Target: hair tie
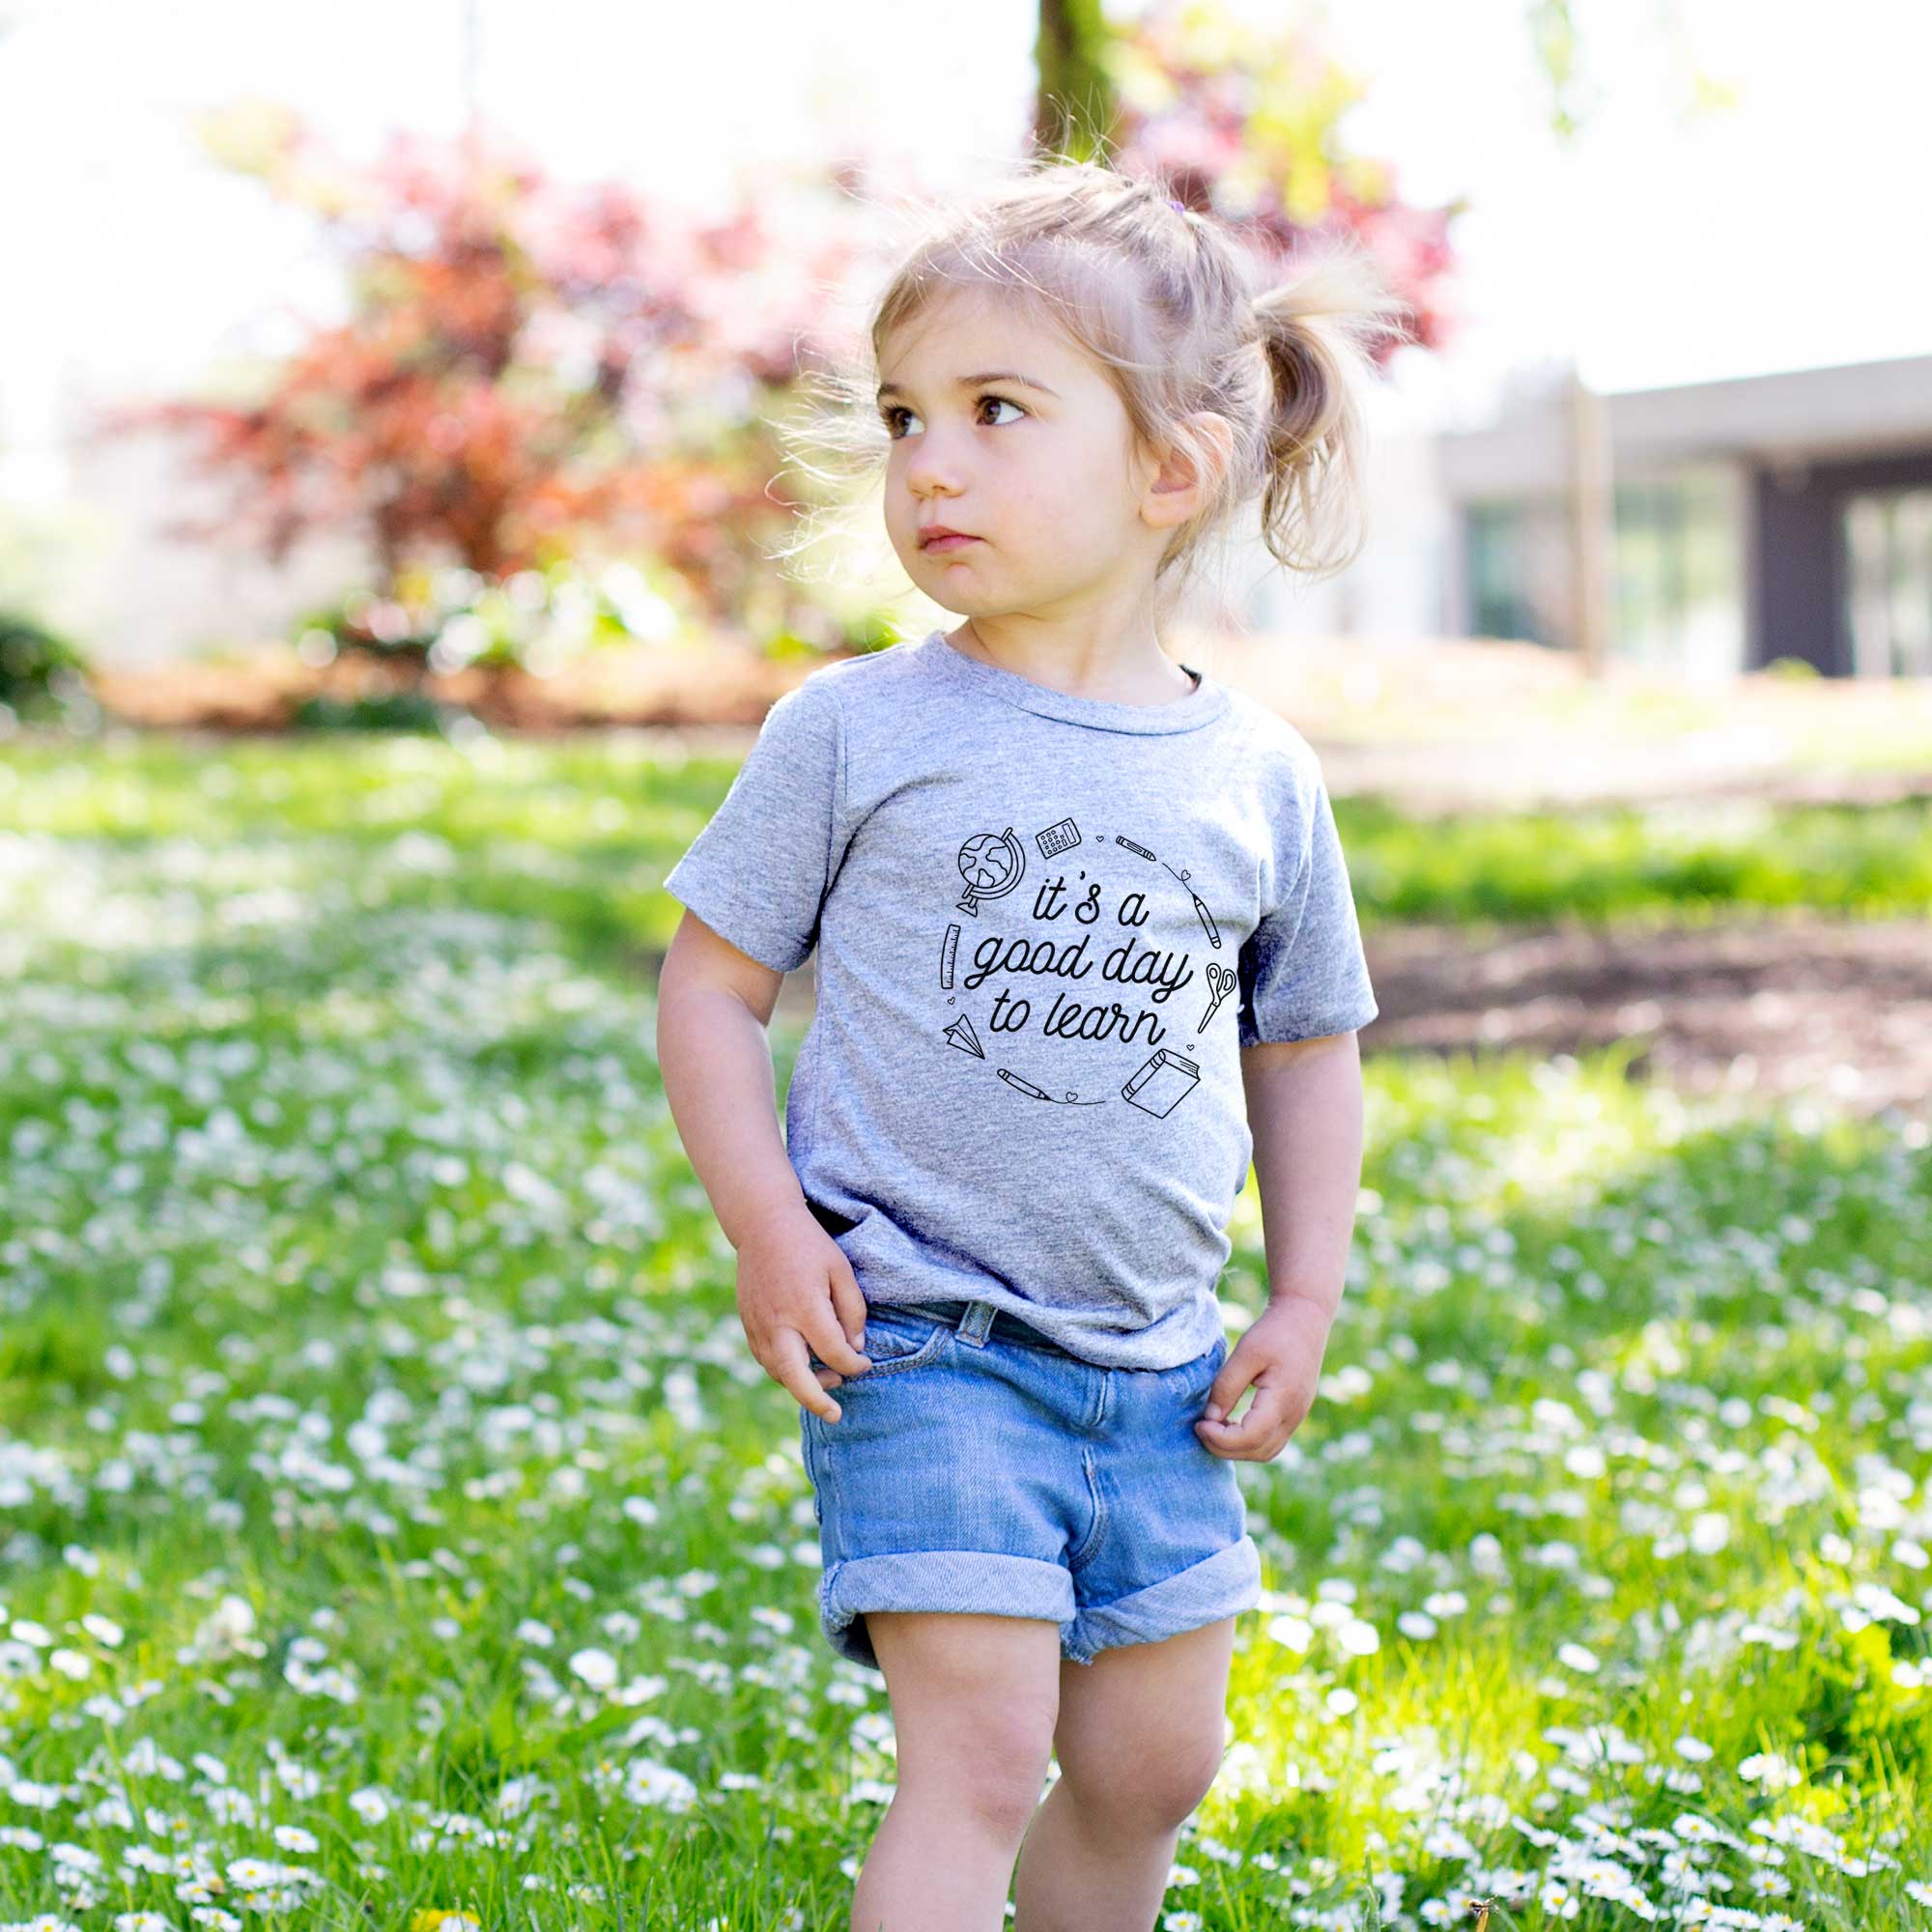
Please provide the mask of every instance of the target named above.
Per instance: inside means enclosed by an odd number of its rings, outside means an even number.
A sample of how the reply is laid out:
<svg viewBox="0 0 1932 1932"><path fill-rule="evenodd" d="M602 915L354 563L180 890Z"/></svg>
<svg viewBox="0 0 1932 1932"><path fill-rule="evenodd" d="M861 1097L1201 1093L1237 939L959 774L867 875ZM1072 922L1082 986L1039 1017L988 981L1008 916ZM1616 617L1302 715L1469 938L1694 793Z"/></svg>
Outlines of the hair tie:
<svg viewBox="0 0 1932 1932"><path fill-rule="evenodd" d="M1184 205L1180 200L1170 198L1169 204L1171 208L1185 213L1186 210Z"/></svg>

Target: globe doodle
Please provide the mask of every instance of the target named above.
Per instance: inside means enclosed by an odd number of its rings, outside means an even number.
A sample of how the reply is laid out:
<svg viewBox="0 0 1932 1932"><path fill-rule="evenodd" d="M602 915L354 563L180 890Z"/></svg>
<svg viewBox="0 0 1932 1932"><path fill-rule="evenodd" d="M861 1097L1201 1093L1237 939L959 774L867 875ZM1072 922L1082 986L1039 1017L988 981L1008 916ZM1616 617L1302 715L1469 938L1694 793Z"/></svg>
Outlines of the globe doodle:
<svg viewBox="0 0 1932 1932"><path fill-rule="evenodd" d="M981 833L968 838L959 848L957 865L968 889L958 902L958 909L969 914L978 914L980 901L1008 894L1019 883L1025 869L1025 852L1010 826L1001 834Z"/></svg>

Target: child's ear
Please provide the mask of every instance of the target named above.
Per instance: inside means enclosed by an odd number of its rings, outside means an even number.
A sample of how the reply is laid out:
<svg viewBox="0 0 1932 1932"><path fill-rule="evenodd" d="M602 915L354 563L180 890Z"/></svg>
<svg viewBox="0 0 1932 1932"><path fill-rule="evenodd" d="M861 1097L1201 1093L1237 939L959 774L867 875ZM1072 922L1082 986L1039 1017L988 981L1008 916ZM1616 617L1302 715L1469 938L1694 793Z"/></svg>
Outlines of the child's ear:
<svg viewBox="0 0 1932 1932"><path fill-rule="evenodd" d="M1159 523L1183 521L1201 508L1232 459L1233 426L1217 412L1193 412L1183 419L1207 446L1198 474L1194 453L1178 442L1168 444L1148 494L1167 499L1157 506Z"/></svg>

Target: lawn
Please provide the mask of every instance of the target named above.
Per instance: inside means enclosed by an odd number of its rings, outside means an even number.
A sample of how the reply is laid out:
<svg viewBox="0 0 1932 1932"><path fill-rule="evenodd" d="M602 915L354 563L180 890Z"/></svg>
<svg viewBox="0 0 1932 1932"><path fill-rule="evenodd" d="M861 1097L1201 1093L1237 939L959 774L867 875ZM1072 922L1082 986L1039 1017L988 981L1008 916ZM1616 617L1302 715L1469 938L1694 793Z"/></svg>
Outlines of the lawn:
<svg viewBox="0 0 1932 1932"><path fill-rule="evenodd" d="M895 1776L884 1681L833 1656L812 1618L818 1552L793 1403L749 1357L734 1309L731 1256L683 1158L651 1058L650 961L678 913L657 883L721 795L729 766L653 762L636 742L343 740L194 748L143 738L79 750L15 744L0 774L0 1926L402 1928L673 1927L685 1932L843 1931L851 1881ZM1165 1932L1467 1923L1470 1895L1506 1897L1502 1925L1932 1926L1932 1150L1917 1125L1690 1103L1625 1079L1619 1052L1552 1061L1366 1055L1367 1161L1350 1284L1314 1411L1275 1463L1239 1465L1268 1592L1238 1635L1223 1776L1180 1840ZM1622 813L1416 826L1368 800L1338 803L1365 919L1684 916L1745 901L1922 914L1932 899L1925 804L1651 825ZM1260 1227L1245 1191L1221 1295L1236 1333L1262 1297ZM782 1084L799 1039L788 1025L773 1040Z"/></svg>

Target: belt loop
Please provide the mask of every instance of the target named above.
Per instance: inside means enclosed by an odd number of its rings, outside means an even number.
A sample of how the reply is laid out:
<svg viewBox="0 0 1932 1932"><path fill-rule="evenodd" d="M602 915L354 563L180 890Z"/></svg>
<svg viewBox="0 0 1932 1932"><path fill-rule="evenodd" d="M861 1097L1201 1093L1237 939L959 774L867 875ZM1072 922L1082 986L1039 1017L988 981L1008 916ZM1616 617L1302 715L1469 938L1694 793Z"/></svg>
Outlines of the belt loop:
<svg viewBox="0 0 1932 1932"><path fill-rule="evenodd" d="M957 1325L957 1331L962 1339L977 1347L982 1347L993 1322L995 1308L990 1302L975 1300L968 1302Z"/></svg>

